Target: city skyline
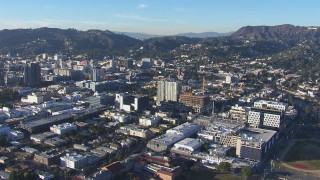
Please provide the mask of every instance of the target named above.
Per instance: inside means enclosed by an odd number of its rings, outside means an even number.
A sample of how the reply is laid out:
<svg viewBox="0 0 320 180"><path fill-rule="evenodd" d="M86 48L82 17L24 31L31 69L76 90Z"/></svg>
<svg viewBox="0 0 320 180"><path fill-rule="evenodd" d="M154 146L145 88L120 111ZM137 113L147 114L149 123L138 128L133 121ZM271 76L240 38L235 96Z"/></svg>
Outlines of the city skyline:
<svg viewBox="0 0 320 180"><path fill-rule="evenodd" d="M319 25L319 8L320 2L312 0L307 3L297 0L291 1L287 0L279 1L274 0L261 2L251 0L237 1L233 0L221 1L212 0L214 1L205 0L198 2L190 0L182 1L143 1L139 0L127 1L123 0L117 1L98 1L76 0L62 1L63 0L50 1L30 0L32 1L13 0L11 1L2 1L2 12L0 16L0 29L32 28L47 27L67 29L68 28L74 28L80 30L96 29L126 32L137 32L162 35L166 35L191 32L230 32L235 31L243 26L250 25L269 25L290 24L302 26L315 26Z"/></svg>

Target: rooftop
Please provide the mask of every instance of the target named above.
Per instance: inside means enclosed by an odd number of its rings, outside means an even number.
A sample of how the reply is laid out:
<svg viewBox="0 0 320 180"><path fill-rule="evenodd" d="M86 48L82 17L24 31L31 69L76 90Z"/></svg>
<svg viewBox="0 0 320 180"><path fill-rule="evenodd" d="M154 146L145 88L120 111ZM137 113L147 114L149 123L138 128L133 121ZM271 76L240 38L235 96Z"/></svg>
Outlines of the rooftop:
<svg viewBox="0 0 320 180"><path fill-rule="evenodd" d="M263 100L259 100L254 103L270 104L275 105L279 105L288 106L288 104L283 102L271 101Z"/></svg>
<svg viewBox="0 0 320 180"><path fill-rule="evenodd" d="M67 129L71 127L75 127L77 125L70 123L61 123L63 124L54 125L50 127L62 129Z"/></svg>
<svg viewBox="0 0 320 180"><path fill-rule="evenodd" d="M276 131L271 130L256 128L247 128L242 130L241 131L241 140L244 141L248 142L261 143L267 142L278 132Z"/></svg>
<svg viewBox="0 0 320 180"><path fill-rule="evenodd" d="M175 146L186 146L194 148L199 146L201 145L197 139L190 138L186 138L182 140L175 144Z"/></svg>

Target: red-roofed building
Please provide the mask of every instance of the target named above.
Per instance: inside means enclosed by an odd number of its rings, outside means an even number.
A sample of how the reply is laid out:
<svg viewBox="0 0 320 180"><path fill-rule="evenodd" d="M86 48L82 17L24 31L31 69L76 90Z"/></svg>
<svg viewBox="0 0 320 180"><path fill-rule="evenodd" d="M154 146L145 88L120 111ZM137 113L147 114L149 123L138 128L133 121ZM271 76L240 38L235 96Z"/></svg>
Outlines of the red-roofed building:
<svg viewBox="0 0 320 180"><path fill-rule="evenodd" d="M101 168L101 170L104 170L109 171L114 174L120 173L124 171L126 168L121 162L117 161L117 162L112 163L106 166Z"/></svg>
<svg viewBox="0 0 320 180"><path fill-rule="evenodd" d="M156 175L163 180L173 180L177 178L182 172L182 168L180 167L177 168L172 171L168 171L161 169L156 172Z"/></svg>
<svg viewBox="0 0 320 180"><path fill-rule="evenodd" d="M143 160L150 163L154 163L159 164L165 166L170 166L171 160L169 158L156 156L152 156L148 154L143 154L139 157Z"/></svg>

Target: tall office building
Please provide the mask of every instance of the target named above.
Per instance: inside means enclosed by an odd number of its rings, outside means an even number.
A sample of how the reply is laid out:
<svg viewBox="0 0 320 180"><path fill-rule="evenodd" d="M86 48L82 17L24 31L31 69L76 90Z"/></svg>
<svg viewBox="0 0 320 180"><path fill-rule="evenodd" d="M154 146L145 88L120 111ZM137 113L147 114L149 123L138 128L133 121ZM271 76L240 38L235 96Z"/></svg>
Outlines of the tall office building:
<svg viewBox="0 0 320 180"><path fill-rule="evenodd" d="M101 67L95 67L94 69L93 67L92 76L92 80L95 82L101 82L102 81L101 72Z"/></svg>
<svg viewBox="0 0 320 180"><path fill-rule="evenodd" d="M127 69L133 68L133 60L129 58L130 59L125 59L123 63L124 65L124 67L129 68Z"/></svg>
<svg viewBox="0 0 320 180"><path fill-rule="evenodd" d="M40 85L41 81L41 69L39 63L29 63L24 66L24 84L27 86L31 87L35 87L39 85Z"/></svg>
<svg viewBox="0 0 320 180"><path fill-rule="evenodd" d="M110 60L110 68L112 71L116 71L117 69L117 63L114 57Z"/></svg>
<svg viewBox="0 0 320 180"><path fill-rule="evenodd" d="M170 81L158 81L157 84L157 100L158 102L165 101L178 101L178 96L180 89L180 84L178 82Z"/></svg>

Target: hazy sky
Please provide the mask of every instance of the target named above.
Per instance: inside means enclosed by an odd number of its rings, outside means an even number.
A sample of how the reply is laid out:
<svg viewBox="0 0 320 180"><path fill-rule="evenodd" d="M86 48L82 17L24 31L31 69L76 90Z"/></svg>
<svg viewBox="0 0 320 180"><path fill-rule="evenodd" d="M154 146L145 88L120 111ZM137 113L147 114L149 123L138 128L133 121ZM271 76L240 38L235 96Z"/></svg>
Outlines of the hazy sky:
<svg viewBox="0 0 320 180"><path fill-rule="evenodd" d="M320 25L320 0L0 0L0 29L29 28L46 27L69 28L75 28L80 30L97 29L116 31L135 32L141 32L155 34L173 34L185 32L203 32L207 31L224 32L234 31L243 26L248 25L269 25L290 24L306 26L313 25Z"/></svg>

